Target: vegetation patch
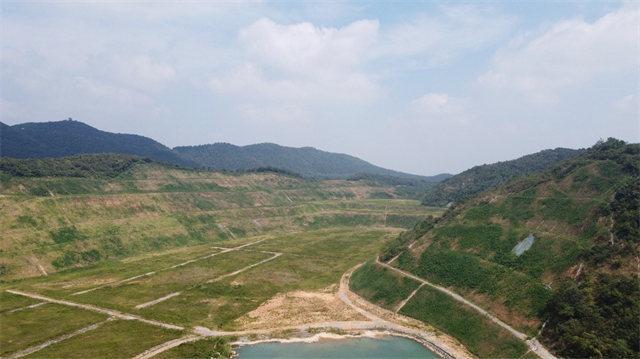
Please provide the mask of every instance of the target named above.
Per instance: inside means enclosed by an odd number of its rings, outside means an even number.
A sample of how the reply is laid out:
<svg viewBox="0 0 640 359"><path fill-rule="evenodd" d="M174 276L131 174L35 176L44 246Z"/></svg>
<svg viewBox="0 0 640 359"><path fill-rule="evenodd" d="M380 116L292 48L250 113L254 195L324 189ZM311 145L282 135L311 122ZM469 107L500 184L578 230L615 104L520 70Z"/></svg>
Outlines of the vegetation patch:
<svg viewBox="0 0 640 359"><path fill-rule="evenodd" d="M563 357L586 358L600 357L609 358L637 358L640 353L640 327L637 322L640 317L640 289L636 278L632 277L605 275L603 274L596 277L590 277L577 284L573 281L567 281L561 284L546 308L545 313L549 319L543 335L544 342L549 345Z"/></svg>
<svg viewBox="0 0 640 359"><path fill-rule="evenodd" d="M507 307L528 317L536 317L545 306L551 294L543 285L536 280L506 267L486 261L465 253L442 249L436 250L430 248L422 253L418 266L415 270L415 274L447 286L451 286L468 290L474 290L487 294L493 298L501 298Z"/></svg>
<svg viewBox="0 0 640 359"><path fill-rule="evenodd" d="M374 261L368 261L351 275L350 288L355 292L372 302L388 309L394 310L399 303L410 295L420 284L416 281L396 274L386 268L376 265Z"/></svg>
<svg viewBox="0 0 640 359"><path fill-rule="evenodd" d="M49 232L51 238L55 243L60 244L64 244L87 239L87 237L83 234L74 226L65 226Z"/></svg>
<svg viewBox="0 0 640 359"><path fill-rule="evenodd" d="M546 219L556 220L560 220L576 226L584 221L592 204L590 203L578 202L574 200L566 194L556 190L554 190L550 196L541 200L541 205L539 211L542 217Z"/></svg>
<svg viewBox="0 0 640 359"><path fill-rule="evenodd" d="M400 313L426 322L456 338L474 354L481 358L520 358L528 349L526 345L476 311L461 304L447 295L427 286L423 286L409 302L401 309Z"/></svg>
<svg viewBox="0 0 640 359"><path fill-rule="evenodd" d="M153 326L133 320L115 320L103 324L98 328L50 346L30 356L36 358L76 358L80 359L89 358L131 358L150 348L183 335L183 333Z"/></svg>
<svg viewBox="0 0 640 359"><path fill-rule="evenodd" d="M0 331L0 354L4 356L14 352L73 331L107 318L103 315L87 311L55 304L47 304L36 308L14 312L5 312L0 315L1 330Z"/></svg>

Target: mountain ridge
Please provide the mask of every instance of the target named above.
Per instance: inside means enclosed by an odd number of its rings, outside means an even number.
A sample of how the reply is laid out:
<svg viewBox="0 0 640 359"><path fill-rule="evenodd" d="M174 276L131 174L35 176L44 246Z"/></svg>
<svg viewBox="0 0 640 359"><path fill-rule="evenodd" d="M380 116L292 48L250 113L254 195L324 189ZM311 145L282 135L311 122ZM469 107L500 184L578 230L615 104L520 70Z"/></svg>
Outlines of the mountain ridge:
<svg viewBox="0 0 640 359"><path fill-rule="evenodd" d="M0 157L19 158L35 158L62 157L87 154L111 153L138 156L169 164L190 168L207 168L215 170L242 171L268 168L287 171L309 177L328 179L346 179L363 173L369 175L380 175L418 180L425 182L436 182L450 175L442 174L431 177L405 173L383 168L351 155L324 151L307 146L299 148L284 146L273 143L262 143L245 146L238 146L226 142L208 145L182 146L170 148L151 138L135 134L114 133L100 130L80 121L68 119L62 121L40 122L28 122L9 126L0 121ZM210 146L216 146L214 153L206 153ZM195 153L205 149L205 153Z"/></svg>
<svg viewBox="0 0 640 359"><path fill-rule="evenodd" d="M28 122L10 126L0 122L0 156L16 158L34 158L61 157L84 154L112 153L134 155L180 166L193 167L195 164L180 157L169 148L151 138L135 134L112 133L98 129L79 121L69 120L46 122Z"/></svg>
<svg viewBox="0 0 640 359"><path fill-rule="evenodd" d="M419 179L429 181L432 177L434 183L444 175L428 176L421 176L383 168L372 164L357 157L342 153L329 152L308 146L302 147L293 147L267 142L242 146L235 145L225 142L190 146L178 146L173 149L189 160L200 163L206 167L218 170L245 170L257 167L274 167L292 171L308 177L333 178L347 178L363 173L413 179Z"/></svg>

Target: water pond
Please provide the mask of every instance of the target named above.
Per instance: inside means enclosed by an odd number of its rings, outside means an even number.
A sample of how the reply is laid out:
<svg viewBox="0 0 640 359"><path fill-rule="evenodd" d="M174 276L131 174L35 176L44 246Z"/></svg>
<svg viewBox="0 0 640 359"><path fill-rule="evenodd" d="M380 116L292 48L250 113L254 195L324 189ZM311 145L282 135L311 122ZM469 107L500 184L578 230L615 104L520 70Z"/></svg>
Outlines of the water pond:
<svg viewBox="0 0 640 359"><path fill-rule="evenodd" d="M329 359L354 358L410 358L433 359L438 358L435 354L416 341L401 337L388 336L380 338L365 338L325 339L312 343L263 343L238 347L238 359L277 358L287 359L302 358L306 359L325 358Z"/></svg>

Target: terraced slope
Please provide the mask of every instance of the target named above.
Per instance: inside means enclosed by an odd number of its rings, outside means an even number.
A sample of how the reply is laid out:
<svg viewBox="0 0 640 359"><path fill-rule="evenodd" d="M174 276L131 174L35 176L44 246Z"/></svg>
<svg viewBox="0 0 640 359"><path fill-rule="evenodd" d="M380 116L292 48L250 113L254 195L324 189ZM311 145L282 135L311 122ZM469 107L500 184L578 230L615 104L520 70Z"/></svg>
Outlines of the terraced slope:
<svg viewBox="0 0 640 359"><path fill-rule="evenodd" d="M0 258L0 273L5 280L48 274L59 270L84 266L106 260L119 259L143 253L257 235L336 227L373 226L407 228L430 211L415 201L399 199L392 186L375 186L363 181L310 181L273 172L233 174L178 169L147 161L113 156L81 156L72 158L41 160L3 160L0 164L1 183L0 196L2 239Z"/></svg>
<svg viewBox="0 0 640 359"><path fill-rule="evenodd" d="M539 338L557 354L574 357L629 357L639 355L640 332L636 322L640 314L640 290L637 284L639 241L638 220L640 146L611 139L590 149L585 154L562 163L543 173L519 179L450 209L439 219L429 218L388 245L379 258L394 266L433 283L451 289L521 332L538 337L543 323L547 323ZM481 337L486 331L485 325L469 323L469 318L460 314L462 309L440 303L442 295L430 293L423 287L402 309L402 313L431 323L456 337L479 356L502 356L506 353L515 354L511 345L494 342L499 336ZM361 294L381 303L394 303L398 300L390 295L399 284L382 284L378 281L354 282ZM373 269L369 267L368 272L355 273L353 278L374 276Z"/></svg>

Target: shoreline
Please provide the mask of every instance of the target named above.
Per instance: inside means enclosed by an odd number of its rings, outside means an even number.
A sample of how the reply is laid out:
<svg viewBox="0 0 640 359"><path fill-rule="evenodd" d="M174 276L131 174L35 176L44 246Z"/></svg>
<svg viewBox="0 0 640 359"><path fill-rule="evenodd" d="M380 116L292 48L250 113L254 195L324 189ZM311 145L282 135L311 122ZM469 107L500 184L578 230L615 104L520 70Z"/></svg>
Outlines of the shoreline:
<svg viewBox="0 0 640 359"><path fill-rule="evenodd" d="M322 331L309 336L293 336L285 338L276 338L278 337L250 340L237 340L230 343L232 346L232 354L231 358L238 358L238 354L237 350L239 347L248 346L266 343L280 343L284 344L297 343L313 344L325 340L329 341L350 339L365 338L380 339L386 337L400 337L412 340L416 342L440 358L445 358L440 352L441 349L429 342L421 338L404 333L388 330L365 330L359 331L353 330L343 334L327 331Z"/></svg>

